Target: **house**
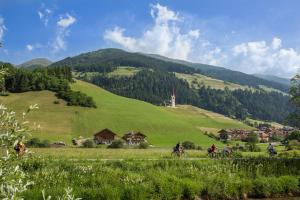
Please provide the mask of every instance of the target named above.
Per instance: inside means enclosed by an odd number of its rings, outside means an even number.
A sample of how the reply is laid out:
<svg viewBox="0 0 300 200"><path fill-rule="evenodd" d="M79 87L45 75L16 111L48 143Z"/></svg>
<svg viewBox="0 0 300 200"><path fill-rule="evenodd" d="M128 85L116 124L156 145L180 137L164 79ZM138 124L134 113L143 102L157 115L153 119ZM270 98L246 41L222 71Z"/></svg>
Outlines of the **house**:
<svg viewBox="0 0 300 200"><path fill-rule="evenodd" d="M219 133L219 136L220 140L224 140L224 141L232 139L231 138L231 131L229 131L225 129L221 129L218 133Z"/></svg>
<svg viewBox="0 0 300 200"><path fill-rule="evenodd" d="M256 133L258 137L260 142L268 142L269 140L269 136L270 134L268 132L264 131L255 131L255 133Z"/></svg>
<svg viewBox="0 0 300 200"><path fill-rule="evenodd" d="M123 141L124 139L128 145L137 145L141 143L142 142L147 142L145 138L146 138L146 135L142 134L144 133L139 132L133 133L135 132L130 132L126 134L122 137Z"/></svg>
<svg viewBox="0 0 300 200"><path fill-rule="evenodd" d="M110 130L108 129L104 129L99 132L95 134L94 135L94 140L96 144L111 144L114 140L118 139L117 134L116 134Z"/></svg>
<svg viewBox="0 0 300 200"><path fill-rule="evenodd" d="M250 131L239 129L231 129L230 131L229 129L229 134L231 139L234 140L238 140L245 141L250 133Z"/></svg>

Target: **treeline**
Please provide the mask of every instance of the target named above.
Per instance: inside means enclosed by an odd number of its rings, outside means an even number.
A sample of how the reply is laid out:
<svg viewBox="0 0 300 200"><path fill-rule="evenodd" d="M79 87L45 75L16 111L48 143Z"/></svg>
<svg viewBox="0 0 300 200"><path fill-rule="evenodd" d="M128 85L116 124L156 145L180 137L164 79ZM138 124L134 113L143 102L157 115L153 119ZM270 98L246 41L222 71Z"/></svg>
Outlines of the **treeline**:
<svg viewBox="0 0 300 200"><path fill-rule="evenodd" d="M8 70L7 76L6 74L4 83L3 90L16 93L21 92L34 91L49 90L55 92L57 97L66 100L68 105L73 105L87 107L96 107L95 103L92 98L80 92L76 92L71 90L70 86L70 82L72 82L72 76L71 69L65 66L63 67L57 67L37 68L32 71L24 69L16 68L7 64L2 66Z"/></svg>
<svg viewBox="0 0 300 200"><path fill-rule="evenodd" d="M216 112L220 113L233 118L244 119L248 116L250 116L255 119L275 121L282 123L291 110L291 106L289 103L289 97L276 92L267 92L260 90L253 91L249 90L236 90L232 91L227 88L224 90L219 90L204 86L199 89L190 88L188 83L184 80L176 78L175 74L162 71L150 70L142 70L134 76L130 77L109 77L102 75L97 75L86 81L89 81L106 89L112 92L120 95L145 101L158 105L165 105L170 103L169 100L174 87L176 91L176 102L179 104L189 104Z"/></svg>
<svg viewBox="0 0 300 200"><path fill-rule="evenodd" d="M234 71L224 68L201 64L194 64L191 66L193 66L201 70L201 74L218 79L226 81L233 83L235 83L256 88L259 88L260 85L264 85L284 92L288 92L290 88L286 85L272 81L263 79L264 78L259 78L255 76L236 71Z"/></svg>

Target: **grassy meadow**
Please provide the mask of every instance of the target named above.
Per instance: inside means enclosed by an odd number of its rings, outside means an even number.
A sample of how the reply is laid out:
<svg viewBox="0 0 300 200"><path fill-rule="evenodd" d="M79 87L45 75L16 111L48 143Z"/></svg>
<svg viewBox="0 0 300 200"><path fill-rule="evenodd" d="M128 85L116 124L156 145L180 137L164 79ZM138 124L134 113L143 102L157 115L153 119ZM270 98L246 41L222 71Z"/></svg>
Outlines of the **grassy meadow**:
<svg viewBox="0 0 300 200"><path fill-rule="evenodd" d="M248 88L248 87L240 85L234 83L226 82L206 76L199 74L192 74L175 73L175 74L178 78L186 80L189 84L191 86L196 87L194 88L199 88L198 84L202 85L209 86L212 88L219 89L223 89L226 87L227 87L232 90L239 89L244 89Z"/></svg>
<svg viewBox="0 0 300 200"><path fill-rule="evenodd" d="M35 103L39 105L39 110L31 113L27 118L31 123L33 130L32 136L53 141L63 141L71 145L71 139L75 137L81 136L89 138L95 133L105 128L109 128L121 136L130 131L140 131L148 136L148 141L153 145L157 147L172 147L176 142L189 140L194 142L199 145L204 146L216 142L202 133L210 129L212 132L222 128L251 128L240 122L212 112L190 106L179 106L175 109L157 106L141 101L115 95L94 85L80 81L76 81L72 86L73 90L81 91L94 98L97 105L97 109L70 106L66 106L64 101L59 100L59 104L52 103L57 99L53 93L48 91L17 93L11 94L6 97L0 97L0 104L3 104L17 112L23 111L30 105Z"/></svg>
<svg viewBox="0 0 300 200"><path fill-rule="evenodd" d="M25 199L42 199L42 191L48 196L55 198L63 193L66 188L72 188L74 196L84 199L111 200L135 200L152 199L159 200L178 199L192 200L201 198L213 200L222 199L242 199L248 197L254 198L277 197L286 197L299 194L300 163L299 159L250 158L226 160L219 159L201 160L130 160L126 161L78 160L68 161L61 158L56 160L44 158L25 160L20 163L21 167L28 175L28 179L34 182L22 195Z"/></svg>

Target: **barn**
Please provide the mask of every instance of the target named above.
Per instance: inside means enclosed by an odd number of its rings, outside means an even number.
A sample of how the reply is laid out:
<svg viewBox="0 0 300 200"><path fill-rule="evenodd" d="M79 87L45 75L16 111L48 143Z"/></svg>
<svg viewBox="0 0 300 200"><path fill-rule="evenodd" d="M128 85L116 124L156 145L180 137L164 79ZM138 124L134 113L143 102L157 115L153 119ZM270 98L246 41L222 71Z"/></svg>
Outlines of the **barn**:
<svg viewBox="0 0 300 200"><path fill-rule="evenodd" d="M117 134L108 129L105 129L101 130L102 131L96 133L95 135L94 133L94 142L97 144L111 144L114 140L118 139Z"/></svg>

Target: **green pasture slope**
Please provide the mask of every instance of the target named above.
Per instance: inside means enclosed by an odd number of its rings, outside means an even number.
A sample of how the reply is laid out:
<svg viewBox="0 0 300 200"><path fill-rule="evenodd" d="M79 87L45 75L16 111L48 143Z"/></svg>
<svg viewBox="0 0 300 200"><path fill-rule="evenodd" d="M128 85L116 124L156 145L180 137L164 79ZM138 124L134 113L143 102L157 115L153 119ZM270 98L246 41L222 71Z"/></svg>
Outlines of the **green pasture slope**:
<svg viewBox="0 0 300 200"><path fill-rule="evenodd" d="M34 130L32 136L44 139L48 139L52 141L64 141L70 144L72 138L80 136L87 137L92 137L94 133L105 128L109 128L120 136L130 131L140 131L148 136L148 141L155 146L160 147L169 147L180 141L190 140L202 146L207 146L215 141L202 133L206 130L216 131L221 128L250 128L242 123L212 112L190 106L180 106L175 109L157 106L141 101L115 95L97 86L81 81L77 81L72 86L73 90L81 91L94 98L98 109L66 106L64 101L60 100L59 104L52 103L56 100L54 93L48 91L34 92L30 92L15 94L11 94L7 97L0 97L0 102L18 112L25 110L29 105L37 103L39 106L39 110L33 112L28 117Z"/></svg>

